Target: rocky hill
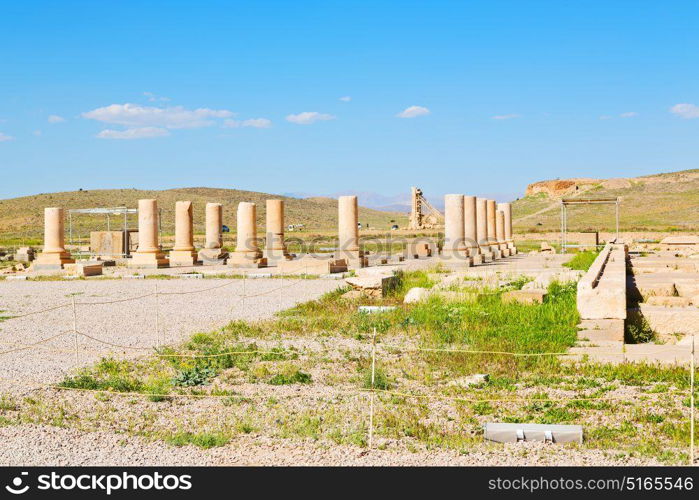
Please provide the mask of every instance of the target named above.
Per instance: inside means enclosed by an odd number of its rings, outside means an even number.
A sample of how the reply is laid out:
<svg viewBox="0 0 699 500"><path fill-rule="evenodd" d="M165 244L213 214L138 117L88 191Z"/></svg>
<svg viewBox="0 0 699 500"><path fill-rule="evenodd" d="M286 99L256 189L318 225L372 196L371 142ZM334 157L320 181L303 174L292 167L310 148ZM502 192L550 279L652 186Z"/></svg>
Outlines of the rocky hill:
<svg viewBox="0 0 699 500"><path fill-rule="evenodd" d="M665 230L692 231L699 230L699 169L695 169L640 177L600 179L580 178L550 180L533 183L527 187L525 197L516 201L513 207L514 225L518 231L557 231L560 227L560 198L597 198L620 197L620 223L622 230ZM571 207L568 213L569 229L574 230L611 230L614 225L614 207L601 205Z"/></svg>

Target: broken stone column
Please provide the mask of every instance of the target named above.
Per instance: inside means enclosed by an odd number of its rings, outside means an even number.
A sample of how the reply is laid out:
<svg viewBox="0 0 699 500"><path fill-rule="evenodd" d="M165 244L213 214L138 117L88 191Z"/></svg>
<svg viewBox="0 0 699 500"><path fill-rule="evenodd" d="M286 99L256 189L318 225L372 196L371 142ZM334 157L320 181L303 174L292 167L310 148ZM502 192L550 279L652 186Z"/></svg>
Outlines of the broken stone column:
<svg viewBox="0 0 699 500"><path fill-rule="evenodd" d="M483 198L477 198L476 206L477 228L477 240L481 254L483 255L483 262L491 262L493 258L488 240L487 229L487 200Z"/></svg>
<svg viewBox="0 0 699 500"><path fill-rule="evenodd" d="M205 212L206 222L206 238L205 247L199 251L198 256L203 265L224 265L229 254L222 249L223 243L222 235L223 215L223 206L219 203L207 203Z"/></svg>
<svg viewBox="0 0 699 500"><path fill-rule="evenodd" d="M358 219L358 205L357 196L340 196L338 200L338 230L339 248L335 256L338 259L345 259L350 267L365 267L367 262L366 258L360 249L359 242Z"/></svg>
<svg viewBox="0 0 699 500"><path fill-rule="evenodd" d="M464 234L465 244L468 249L468 254L471 258L471 262L473 265L480 264L484 261L478 245L477 224L477 197L465 195L464 198Z"/></svg>
<svg viewBox="0 0 699 500"><path fill-rule="evenodd" d="M464 196L461 194L447 194L445 197L445 236L444 245L442 251L442 257L449 259L460 259L470 264L470 259L468 259L468 250L465 243L464 233L465 229L464 216Z"/></svg>
<svg viewBox="0 0 699 500"><path fill-rule="evenodd" d="M504 212L500 210L496 210L496 237L498 248L503 258L509 256L509 252L506 245L505 238L505 234L504 227L505 221Z"/></svg>
<svg viewBox="0 0 699 500"><path fill-rule="evenodd" d="M487 226L486 224L487 232L487 240L494 259L500 259L501 255L497 241L496 228L496 204L495 200L488 199L486 206Z"/></svg>
<svg viewBox="0 0 699 500"><path fill-rule="evenodd" d="M53 207L44 209L44 246L42 251L37 257L32 266L35 270L61 270L65 264L71 264L75 262L71 257L70 253L65 249L64 234L64 209L59 207Z"/></svg>
<svg viewBox="0 0 699 500"><path fill-rule="evenodd" d="M503 211L505 218L505 222L504 226L505 232L505 239L507 247L510 251L510 255L516 255L516 248L514 244L513 236L512 221L512 208L511 203L500 203L498 206L499 209Z"/></svg>
<svg viewBox="0 0 699 500"><path fill-rule="evenodd" d="M193 209L191 201L177 201L175 212L176 219L175 230L175 245L173 249L169 254L169 258L170 266L193 266L197 261L197 254L195 250L193 239Z"/></svg>
<svg viewBox="0 0 699 500"><path fill-rule="evenodd" d="M228 266L241 268L254 268L265 267L267 263L258 247L256 224L256 207L255 203L247 202L240 202L237 211L237 240L236 249L230 256L228 262Z"/></svg>
<svg viewBox="0 0 699 500"><path fill-rule="evenodd" d="M158 241L158 222L159 216L157 200L153 199L142 199L138 201L138 247L129 262L128 267L137 268L159 268L168 266L169 262L165 255L161 250Z"/></svg>
<svg viewBox="0 0 699 500"><path fill-rule="evenodd" d="M265 253L268 263L275 263L284 260L290 260L291 258L287 251L284 240L284 200L271 199L266 201L266 240Z"/></svg>

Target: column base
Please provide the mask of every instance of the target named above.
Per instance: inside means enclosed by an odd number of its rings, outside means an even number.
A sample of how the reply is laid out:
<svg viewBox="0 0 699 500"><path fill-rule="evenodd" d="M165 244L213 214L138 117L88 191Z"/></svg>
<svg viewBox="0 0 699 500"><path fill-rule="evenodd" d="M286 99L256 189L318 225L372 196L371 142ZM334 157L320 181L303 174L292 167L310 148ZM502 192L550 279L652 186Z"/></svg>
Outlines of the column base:
<svg viewBox="0 0 699 500"><path fill-rule="evenodd" d="M197 264L197 253L194 251L183 251L173 250L169 252L169 263L170 267L174 267L193 266Z"/></svg>
<svg viewBox="0 0 699 500"><path fill-rule="evenodd" d="M128 263L129 268L149 269L153 269L169 267L169 261L163 252L147 253L143 253L135 252L132 256Z"/></svg>
<svg viewBox="0 0 699 500"><path fill-rule="evenodd" d="M349 268L354 269L368 267L368 259L362 251L351 251L345 250L341 251L335 252L334 257L337 260L344 260Z"/></svg>
<svg viewBox="0 0 699 500"><path fill-rule="evenodd" d="M225 265L229 254L220 248L213 249L203 249L199 251L198 255L198 259L204 266L219 265Z"/></svg>
<svg viewBox="0 0 699 500"><path fill-rule="evenodd" d="M260 253L250 252L232 252L227 261L227 266L234 268L260 268L267 267L267 259L262 257Z"/></svg>
<svg viewBox="0 0 699 500"><path fill-rule="evenodd" d="M471 258L472 265L480 265L484 263L484 255L482 254L476 254L478 255L473 255Z"/></svg>
<svg viewBox="0 0 699 500"><path fill-rule="evenodd" d="M446 252L444 251L437 257L440 261L446 264L461 264L469 268L472 264L471 257L468 256L468 250L447 250Z"/></svg>
<svg viewBox="0 0 699 500"><path fill-rule="evenodd" d="M54 253L42 253L44 252L38 254L31 266L33 270L61 270L65 264L71 264L75 263L75 259L72 259L70 252Z"/></svg>
<svg viewBox="0 0 699 500"><path fill-rule="evenodd" d="M281 262L293 260L293 256L284 249L272 249L264 251L264 257L266 258L269 265L277 265Z"/></svg>

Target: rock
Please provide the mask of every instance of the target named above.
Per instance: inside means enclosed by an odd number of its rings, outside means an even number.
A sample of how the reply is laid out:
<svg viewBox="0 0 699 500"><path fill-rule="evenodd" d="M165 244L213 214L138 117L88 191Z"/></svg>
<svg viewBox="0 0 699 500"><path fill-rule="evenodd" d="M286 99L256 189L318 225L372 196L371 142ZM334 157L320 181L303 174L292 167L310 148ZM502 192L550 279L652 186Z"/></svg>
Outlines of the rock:
<svg viewBox="0 0 699 500"><path fill-rule="evenodd" d="M548 242L544 241L542 241L540 247L540 252L543 253L549 253L556 254L555 250Z"/></svg>
<svg viewBox="0 0 699 500"><path fill-rule="evenodd" d="M399 278L394 275L389 276L381 275L377 275L373 276L366 276L346 278L345 281L355 289L360 290L366 295L373 296L385 296L399 285Z"/></svg>
<svg viewBox="0 0 699 500"><path fill-rule="evenodd" d="M364 294L359 290L350 290L342 295L342 298L348 300L355 300L364 296Z"/></svg>
<svg viewBox="0 0 699 500"><path fill-rule="evenodd" d="M489 381L489 374L474 374L474 375L463 377L451 381L446 385L467 388L475 386L483 385Z"/></svg>
<svg viewBox="0 0 699 500"><path fill-rule="evenodd" d="M531 289L529 290L517 290L506 292L502 294L502 303L508 303L517 302L525 304L543 303L544 297L547 295L547 291L542 289Z"/></svg>
<svg viewBox="0 0 699 500"><path fill-rule="evenodd" d="M425 288L419 287L414 287L409 290L406 294L403 302L406 304L419 302L425 300L429 297L429 290Z"/></svg>

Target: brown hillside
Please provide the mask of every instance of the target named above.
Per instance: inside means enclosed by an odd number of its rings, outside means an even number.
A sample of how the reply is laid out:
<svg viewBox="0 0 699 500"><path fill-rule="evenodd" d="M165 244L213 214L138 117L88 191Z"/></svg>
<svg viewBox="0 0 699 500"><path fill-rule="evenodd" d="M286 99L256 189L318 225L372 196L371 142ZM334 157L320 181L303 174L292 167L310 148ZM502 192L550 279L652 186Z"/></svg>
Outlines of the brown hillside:
<svg viewBox="0 0 699 500"><path fill-rule="evenodd" d="M335 229L337 221L337 201L330 198L300 199L264 193L238 190L199 187L171 189L162 191L127 189L76 191L69 192L47 193L17 198L0 200L0 235L3 239L40 237L43 231L43 208L57 206L68 209L124 206L136 209L138 199L156 198L162 211L163 232L171 235L174 231L174 216L175 202L179 200L191 200L194 205L194 216L195 232L204 233L204 210L206 202L218 202L224 204L224 224L235 230L235 212L238 202L249 201L257 204L257 220L260 227L264 225L265 201L272 198L285 200L286 224L305 224L305 231L321 231ZM390 229L392 219L403 226L408 222L404 214L385 212L360 207L360 221L378 229ZM74 231L84 238L90 230L107 229L105 216L79 215L74 217ZM114 216L111 220L112 228L119 228L124 220ZM129 227L135 228L137 224L135 216L129 216Z"/></svg>

